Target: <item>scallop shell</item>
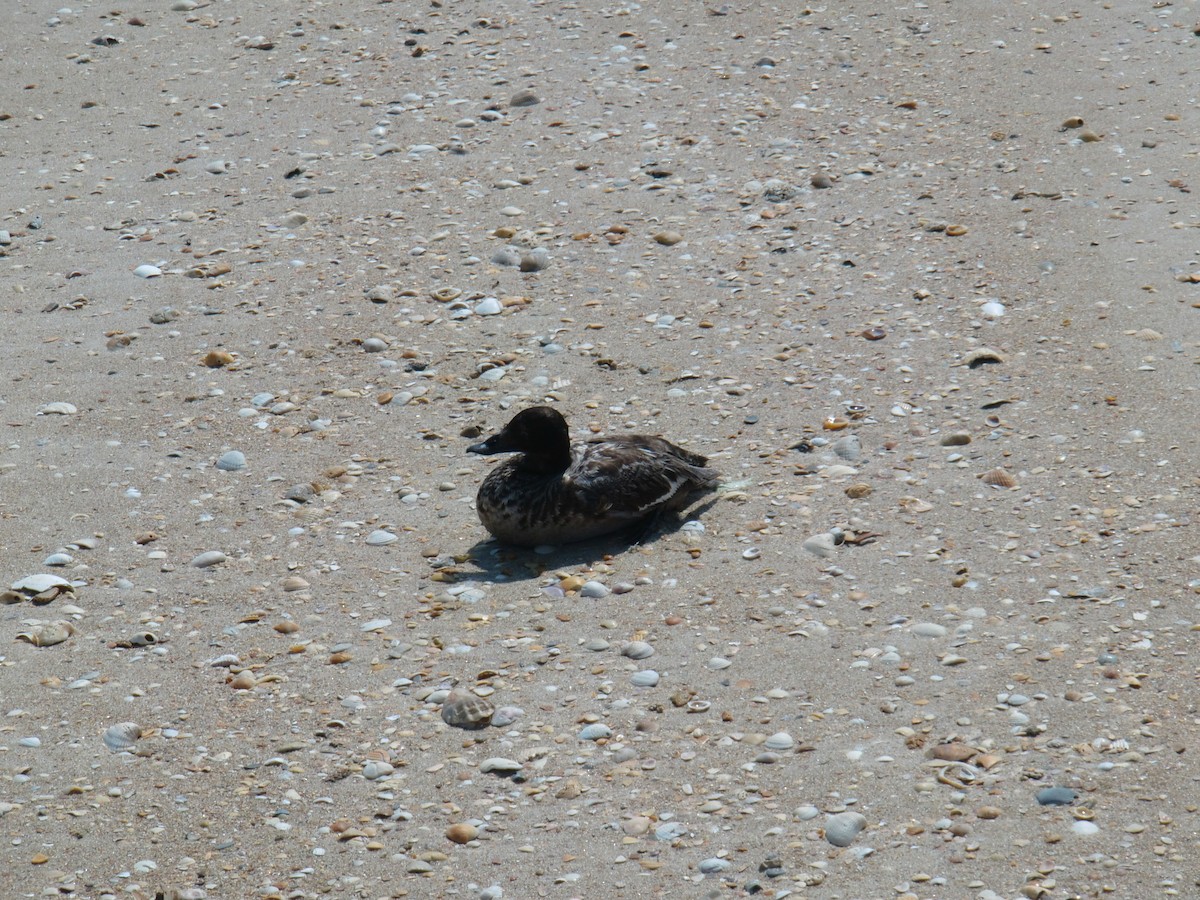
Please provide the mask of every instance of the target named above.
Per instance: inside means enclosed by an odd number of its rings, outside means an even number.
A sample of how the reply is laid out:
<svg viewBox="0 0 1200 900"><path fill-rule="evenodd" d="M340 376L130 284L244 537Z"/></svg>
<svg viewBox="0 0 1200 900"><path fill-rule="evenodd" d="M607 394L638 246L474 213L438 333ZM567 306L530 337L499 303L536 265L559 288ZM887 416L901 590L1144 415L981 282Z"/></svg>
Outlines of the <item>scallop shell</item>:
<svg viewBox="0 0 1200 900"><path fill-rule="evenodd" d="M16 639L26 641L36 647L47 647L65 642L76 631L70 623L61 621L51 623L39 625L25 632L17 633Z"/></svg>
<svg viewBox="0 0 1200 900"><path fill-rule="evenodd" d="M980 479L987 485L1002 489L1008 489L1016 487L1017 483L1012 474L1002 468L997 468L984 473Z"/></svg>
<svg viewBox="0 0 1200 900"><path fill-rule="evenodd" d="M442 720L451 726L469 730L476 730L488 727L496 710L490 702L468 691L455 689L448 694L443 702L441 713Z"/></svg>
<svg viewBox="0 0 1200 900"><path fill-rule="evenodd" d="M111 726L104 732L103 739L105 746L114 753L129 752L142 734L142 728L134 722L123 722Z"/></svg>

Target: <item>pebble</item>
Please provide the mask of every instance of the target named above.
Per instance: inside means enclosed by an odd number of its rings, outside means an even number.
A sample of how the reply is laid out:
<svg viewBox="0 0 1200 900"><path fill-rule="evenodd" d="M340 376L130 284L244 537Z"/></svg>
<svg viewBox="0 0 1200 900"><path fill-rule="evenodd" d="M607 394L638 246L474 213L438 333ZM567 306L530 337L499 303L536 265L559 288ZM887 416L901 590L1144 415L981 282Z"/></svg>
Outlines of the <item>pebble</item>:
<svg viewBox="0 0 1200 900"><path fill-rule="evenodd" d="M465 844L476 839L479 833L478 827L470 823L463 823L451 824L446 831L446 837L451 841L457 844Z"/></svg>
<svg viewBox="0 0 1200 900"><path fill-rule="evenodd" d="M212 550L204 552L196 556L190 561L190 566L198 568L208 568L222 563L227 560L227 556L221 551Z"/></svg>
<svg viewBox="0 0 1200 900"><path fill-rule="evenodd" d="M1038 791L1036 795L1037 802L1041 805L1054 805L1058 806L1071 804L1076 800L1077 796L1076 792L1068 788L1062 787L1049 787Z"/></svg>
<svg viewBox="0 0 1200 900"><path fill-rule="evenodd" d="M494 773L500 775L511 775L522 770L525 767L520 762L510 759L502 757L492 757L483 761L479 767L481 773Z"/></svg>
<svg viewBox="0 0 1200 900"><path fill-rule="evenodd" d="M631 676L631 683L637 687L653 687L659 684L660 676L658 672L649 669L636 672Z"/></svg>
<svg viewBox="0 0 1200 900"><path fill-rule="evenodd" d="M596 741L608 738L612 735L612 729L608 726L602 723L594 723L588 725L581 729L578 736L580 740L589 741Z"/></svg>

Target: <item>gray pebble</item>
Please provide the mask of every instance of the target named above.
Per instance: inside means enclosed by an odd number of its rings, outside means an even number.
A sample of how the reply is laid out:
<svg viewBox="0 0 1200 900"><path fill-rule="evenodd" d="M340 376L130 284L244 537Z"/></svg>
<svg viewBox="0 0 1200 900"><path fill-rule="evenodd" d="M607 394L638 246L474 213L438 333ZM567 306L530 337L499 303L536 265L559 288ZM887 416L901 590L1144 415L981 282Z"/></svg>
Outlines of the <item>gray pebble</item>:
<svg viewBox="0 0 1200 900"><path fill-rule="evenodd" d="M212 550L204 552L198 555L191 560L190 565L197 568L207 568L222 563L227 560L227 556L221 551Z"/></svg>
<svg viewBox="0 0 1200 900"><path fill-rule="evenodd" d="M584 727L578 734L579 740L594 741L606 738L612 736L612 729L602 723L594 723Z"/></svg>
<svg viewBox="0 0 1200 900"><path fill-rule="evenodd" d="M1069 805L1075 801L1077 797L1076 792L1068 788L1062 787L1048 787L1037 792L1036 797L1037 802L1041 805Z"/></svg>
<svg viewBox="0 0 1200 900"><path fill-rule="evenodd" d="M867 821L864 816L856 812L843 812L829 817L826 822L825 829L826 840L831 844L838 847L846 847L850 845L861 831L866 827Z"/></svg>

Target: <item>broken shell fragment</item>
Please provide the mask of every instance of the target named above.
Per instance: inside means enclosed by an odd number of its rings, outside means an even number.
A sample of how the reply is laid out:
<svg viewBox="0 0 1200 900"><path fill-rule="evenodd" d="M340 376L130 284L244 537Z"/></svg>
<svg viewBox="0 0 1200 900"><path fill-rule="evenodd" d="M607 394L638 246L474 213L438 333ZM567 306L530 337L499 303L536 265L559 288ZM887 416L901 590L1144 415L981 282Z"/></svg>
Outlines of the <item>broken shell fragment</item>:
<svg viewBox="0 0 1200 900"><path fill-rule="evenodd" d="M38 574L25 577L13 583L10 589L0 594L0 602L11 604L29 600L36 604L46 604L63 595L74 596L74 586L68 581L58 576L47 574Z"/></svg>
<svg viewBox="0 0 1200 900"><path fill-rule="evenodd" d="M58 621L36 626L25 632L17 633L16 639L25 641L36 647L50 647L64 642L76 631L70 623L62 621Z"/></svg>
<svg viewBox="0 0 1200 900"><path fill-rule="evenodd" d="M981 480L987 485L1001 489L1009 489L1017 486L1017 482L1013 475L1004 469L998 468L986 472L980 476Z"/></svg>
<svg viewBox="0 0 1200 900"><path fill-rule="evenodd" d="M455 689L448 694L443 702L441 713L442 720L451 726L469 730L477 730L487 727L491 722L495 710L490 702L468 691Z"/></svg>
<svg viewBox="0 0 1200 900"><path fill-rule="evenodd" d="M964 366L974 369L984 365L993 364L1002 364L1004 360L1003 356L998 352L990 348L984 347L980 347L966 354L961 361L955 365Z"/></svg>
<svg viewBox="0 0 1200 900"><path fill-rule="evenodd" d="M115 753L127 752L131 751L135 743L141 736L144 730L134 722L123 722L111 726L104 732L103 739L104 743L108 749Z"/></svg>

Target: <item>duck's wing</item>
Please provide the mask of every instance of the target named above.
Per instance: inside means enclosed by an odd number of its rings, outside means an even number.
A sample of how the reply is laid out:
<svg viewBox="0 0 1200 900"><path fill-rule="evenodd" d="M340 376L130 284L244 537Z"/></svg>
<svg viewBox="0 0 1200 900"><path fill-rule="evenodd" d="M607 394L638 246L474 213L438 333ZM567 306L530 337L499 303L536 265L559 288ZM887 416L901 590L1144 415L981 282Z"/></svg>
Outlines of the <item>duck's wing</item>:
<svg viewBox="0 0 1200 900"><path fill-rule="evenodd" d="M620 447L641 448L653 453L676 458L694 467L704 467L708 460L702 455L685 449L661 437L636 434L620 434L603 437L593 438L588 441L587 445L611 445Z"/></svg>
<svg viewBox="0 0 1200 900"><path fill-rule="evenodd" d="M682 504L694 490L714 487L719 479L716 474L661 448L613 439L587 442L565 476L573 491L591 514L634 520L644 517L658 510ZM695 454L688 454L694 458L704 459Z"/></svg>

